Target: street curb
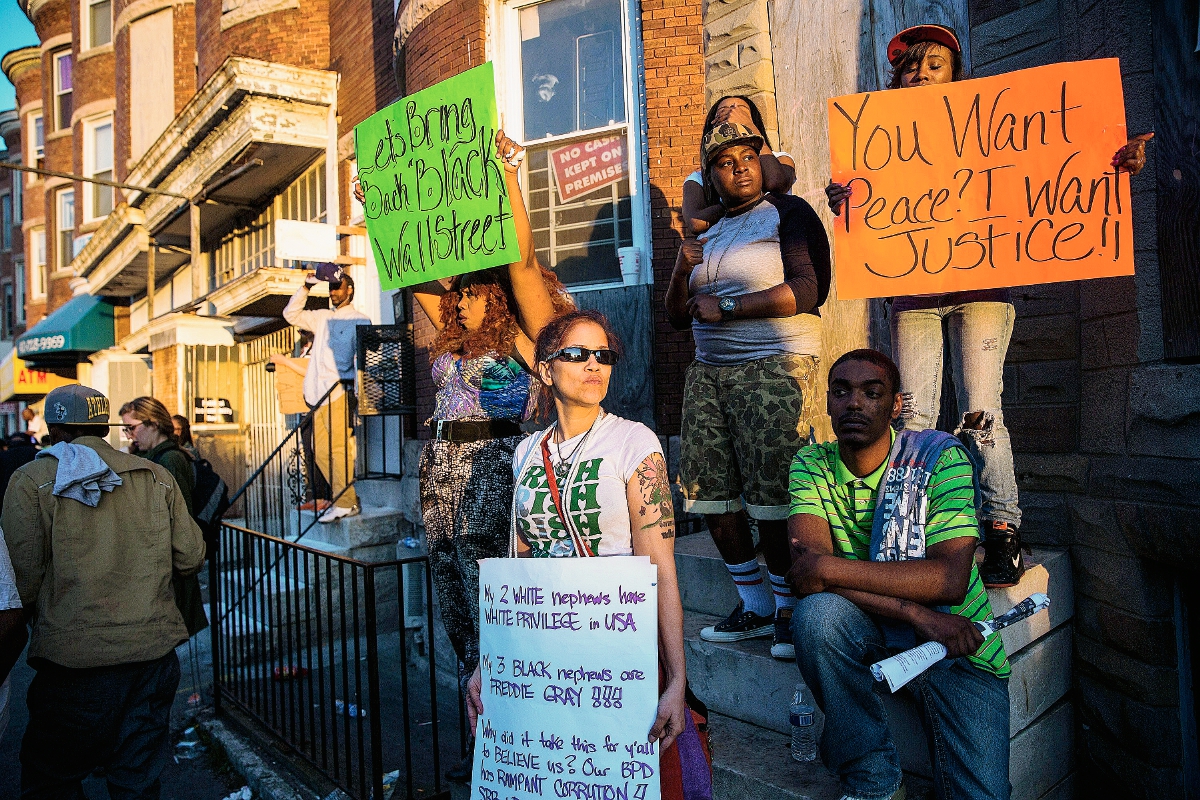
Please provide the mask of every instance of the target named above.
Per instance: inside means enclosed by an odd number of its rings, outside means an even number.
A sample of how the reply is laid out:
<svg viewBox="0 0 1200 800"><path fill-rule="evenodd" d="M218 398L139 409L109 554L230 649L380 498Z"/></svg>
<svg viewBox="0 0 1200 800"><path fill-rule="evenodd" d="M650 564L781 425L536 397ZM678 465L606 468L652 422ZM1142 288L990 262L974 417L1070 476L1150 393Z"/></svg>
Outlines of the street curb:
<svg viewBox="0 0 1200 800"><path fill-rule="evenodd" d="M204 715L195 722L222 747L233 768L238 772L259 800L318 800L318 795L295 779L284 769L271 765L261 756L252 742L242 735L230 729L224 722L210 715Z"/></svg>

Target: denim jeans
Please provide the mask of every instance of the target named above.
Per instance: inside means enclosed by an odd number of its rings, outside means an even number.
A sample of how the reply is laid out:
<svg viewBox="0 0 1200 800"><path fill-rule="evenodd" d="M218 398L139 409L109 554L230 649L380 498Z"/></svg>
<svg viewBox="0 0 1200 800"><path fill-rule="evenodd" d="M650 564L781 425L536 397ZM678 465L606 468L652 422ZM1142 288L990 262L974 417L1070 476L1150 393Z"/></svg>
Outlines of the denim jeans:
<svg viewBox="0 0 1200 800"><path fill-rule="evenodd" d="M1019 525L1021 519L1010 439L1002 412L1003 367L1016 316L1012 304L999 302L971 302L966 304L900 311L892 315L892 351L900 372L904 402L903 423L907 430L922 430L935 427L939 416L943 368L943 322L949 350L951 374L962 418L977 411L983 415L977 428L965 425L961 417L957 431L977 464L982 496L982 519Z"/></svg>
<svg viewBox="0 0 1200 800"><path fill-rule="evenodd" d="M868 665L888 655L880 629L870 617L847 599L828 592L800 598L792 617L793 639L801 675L826 716L820 752L825 765L839 777L845 795L870 800L889 797L900 786L902 774L881 695L887 684L874 681ZM1009 702L1007 681L972 666L964 657L940 662L904 687L915 697L929 746L938 800L1009 800Z"/></svg>

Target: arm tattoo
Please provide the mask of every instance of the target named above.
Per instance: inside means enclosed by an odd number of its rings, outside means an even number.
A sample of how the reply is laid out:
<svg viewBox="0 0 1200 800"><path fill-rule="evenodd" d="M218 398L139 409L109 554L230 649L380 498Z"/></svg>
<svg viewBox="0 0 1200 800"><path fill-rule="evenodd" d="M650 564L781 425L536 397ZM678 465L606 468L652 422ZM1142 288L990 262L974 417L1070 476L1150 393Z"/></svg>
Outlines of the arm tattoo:
<svg viewBox="0 0 1200 800"><path fill-rule="evenodd" d="M642 526L643 530L658 527L664 539L675 538L674 506L667 469L663 455L654 452L639 466L635 474L641 501L640 513L645 517L652 517L651 521ZM657 506L658 514L653 513Z"/></svg>

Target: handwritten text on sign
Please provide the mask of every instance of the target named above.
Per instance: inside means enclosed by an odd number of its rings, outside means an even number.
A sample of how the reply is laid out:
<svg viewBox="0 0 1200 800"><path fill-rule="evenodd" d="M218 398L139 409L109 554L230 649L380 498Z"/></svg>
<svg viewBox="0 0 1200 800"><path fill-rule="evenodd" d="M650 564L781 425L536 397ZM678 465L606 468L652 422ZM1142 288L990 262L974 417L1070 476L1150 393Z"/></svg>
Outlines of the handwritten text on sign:
<svg viewBox="0 0 1200 800"><path fill-rule="evenodd" d="M644 557L627 556L590 559L490 559L480 562L480 658L484 712L477 731L473 773L473 800L527 800L540 797L579 800L659 800L659 747L646 741L657 712L657 569Z"/></svg>
<svg viewBox="0 0 1200 800"><path fill-rule="evenodd" d="M519 252L503 168L494 148L497 122L492 63L488 62L407 97L367 118L355 128L358 175L363 188L365 221L383 289L392 289L517 261Z"/></svg>
<svg viewBox="0 0 1200 800"><path fill-rule="evenodd" d="M549 156L553 169L560 202L565 203L603 187L616 183L626 176L628 171L624 136L613 136L582 142L576 142L550 151Z"/></svg>
<svg viewBox="0 0 1200 800"><path fill-rule="evenodd" d="M828 102L833 181L850 185L853 194L834 225L839 299L940 293L1133 274L1133 242L1128 179L1109 166L1113 155L1127 141L1118 61L1109 59L1046 66L952 84L875 92L834 98Z"/></svg>

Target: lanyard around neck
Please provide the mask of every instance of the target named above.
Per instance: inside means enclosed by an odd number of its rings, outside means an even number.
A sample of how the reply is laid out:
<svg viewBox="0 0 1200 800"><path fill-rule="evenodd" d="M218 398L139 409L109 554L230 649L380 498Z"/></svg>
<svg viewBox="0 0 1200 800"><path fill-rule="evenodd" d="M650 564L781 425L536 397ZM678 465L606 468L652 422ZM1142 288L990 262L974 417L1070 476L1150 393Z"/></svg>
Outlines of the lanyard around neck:
<svg viewBox="0 0 1200 800"><path fill-rule="evenodd" d="M552 466L549 448L549 440L554 431L556 426L552 426L542 440L541 449L544 468L552 500L559 517L571 538L577 556L594 557L595 553L575 528L572 521L566 513L557 479ZM570 486L570 478L576 473L573 468L568 476L567 486ZM586 436L580 447L586 444ZM576 460L583 455L580 453Z"/></svg>

